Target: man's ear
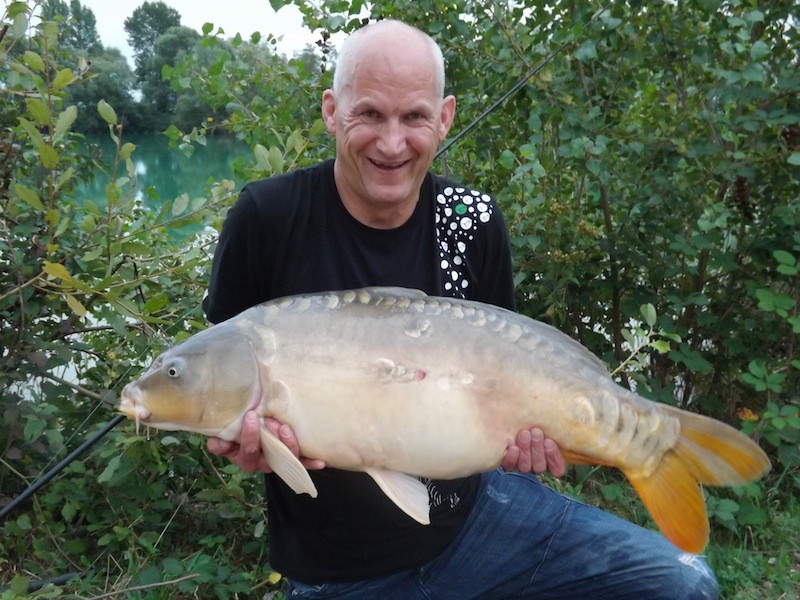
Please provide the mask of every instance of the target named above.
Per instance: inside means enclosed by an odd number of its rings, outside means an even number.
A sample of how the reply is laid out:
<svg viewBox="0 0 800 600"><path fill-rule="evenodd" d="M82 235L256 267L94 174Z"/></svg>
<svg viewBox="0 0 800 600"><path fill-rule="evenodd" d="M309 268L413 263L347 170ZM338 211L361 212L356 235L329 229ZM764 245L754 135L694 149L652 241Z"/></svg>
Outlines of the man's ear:
<svg viewBox="0 0 800 600"><path fill-rule="evenodd" d="M329 132L335 135L336 129L335 117L336 109L336 98L333 90L329 89L324 91L322 98L322 104L321 109L323 120Z"/></svg>
<svg viewBox="0 0 800 600"><path fill-rule="evenodd" d="M439 133L439 142L443 142L445 139L452 125L454 118L456 106L456 101L455 96L451 95L444 98L442 102L441 115L441 121Z"/></svg>

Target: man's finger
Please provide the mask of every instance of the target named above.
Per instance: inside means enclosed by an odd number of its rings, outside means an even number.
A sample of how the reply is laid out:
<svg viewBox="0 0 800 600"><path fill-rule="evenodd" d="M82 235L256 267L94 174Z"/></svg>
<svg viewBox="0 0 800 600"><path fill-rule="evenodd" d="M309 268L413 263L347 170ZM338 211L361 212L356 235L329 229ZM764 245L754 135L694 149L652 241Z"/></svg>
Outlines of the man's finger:
<svg viewBox="0 0 800 600"><path fill-rule="evenodd" d="M501 466L506 471L512 471L517 470L518 463L520 454L520 450L518 446L514 445L508 447L504 456Z"/></svg>
<svg viewBox="0 0 800 600"><path fill-rule="evenodd" d="M538 474L544 473L548 468L547 458L544 447L545 436L541 429L533 428L530 432L530 456L531 468L527 470L532 471Z"/></svg>
<svg viewBox="0 0 800 600"><path fill-rule="evenodd" d="M561 477L565 475L566 471L566 462L557 445L552 439L546 439L544 443L544 451L547 461L548 469L551 475L555 477Z"/></svg>
<svg viewBox="0 0 800 600"><path fill-rule="evenodd" d="M259 428L258 415L252 411L246 413L240 436L240 445L243 453L249 456L261 453Z"/></svg>
<svg viewBox="0 0 800 600"><path fill-rule="evenodd" d="M208 449L212 454L222 456L230 452L234 448L234 443L215 437L210 437L207 441L207 445Z"/></svg>
<svg viewBox="0 0 800 600"><path fill-rule="evenodd" d="M288 447L294 455L299 457L300 451L298 441L291 427L287 424L283 424L279 427L278 436L282 443Z"/></svg>

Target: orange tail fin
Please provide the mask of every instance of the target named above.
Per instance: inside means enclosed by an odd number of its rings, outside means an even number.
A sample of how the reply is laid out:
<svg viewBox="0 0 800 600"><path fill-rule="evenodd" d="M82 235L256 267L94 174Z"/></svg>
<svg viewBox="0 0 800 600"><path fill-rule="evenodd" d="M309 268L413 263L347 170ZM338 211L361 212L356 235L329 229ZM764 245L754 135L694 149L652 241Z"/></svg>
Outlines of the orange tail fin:
<svg viewBox="0 0 800 600"><path fill-rule="evenodd" d="M664 455L655 470L646 477L629 471L625 473L663 534L678 547L689 552L698 553L704 549L708 541L709 528L701 484L720 486L739 485L759 478L771 467L767 456L754 441L732 427L710 418L664 406L665 411L680 420L681 435L676 445Z"/></svg>

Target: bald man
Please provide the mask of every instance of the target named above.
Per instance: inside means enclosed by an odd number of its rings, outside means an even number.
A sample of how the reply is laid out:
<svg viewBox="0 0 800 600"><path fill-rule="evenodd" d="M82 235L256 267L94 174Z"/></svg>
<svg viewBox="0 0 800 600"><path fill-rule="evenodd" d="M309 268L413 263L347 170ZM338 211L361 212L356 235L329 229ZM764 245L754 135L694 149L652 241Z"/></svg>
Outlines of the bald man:
<svg viewBox="0 0 800 600"><path fill-rule="evenodd" d="M452 126L457 100L445 94L444 60L437 44L424 33L399 21L379 21L352 34L341 47L332 89L322 93L322 117L336 140L336 158L309 168L247 184L226 218L215 255L205 310L210 322L221 322L256 304L287 295L375 286L399 286L423 290L429 295L465 298L514 309L510 246L504 220L492 195L429 172L436 150ZM557 445L533 424L510 441L501 470L459 479L428 481L431 525L418 524L387 498L368 475L329 468L313 457L300 457L312 474L319 496L296 495L274 474L260 449L258 415L249 413L238 442L209 439L209 451L227 457L248 472L266 472L271 565L288 579L290 597L336 598L716 598L717 582L701 557L684 554L659 535L562 496L541 485L533 472L562 476L566 465ZM268 419L266 426L299 456L298 442L290 426Z"/></svg>

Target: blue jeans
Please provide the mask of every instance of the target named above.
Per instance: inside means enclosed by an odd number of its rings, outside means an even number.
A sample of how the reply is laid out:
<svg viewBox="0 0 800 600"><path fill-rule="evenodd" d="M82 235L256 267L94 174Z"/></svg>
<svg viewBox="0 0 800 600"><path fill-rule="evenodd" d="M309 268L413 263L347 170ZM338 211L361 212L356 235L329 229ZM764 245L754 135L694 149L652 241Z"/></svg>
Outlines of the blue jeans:
<svg viewBox="0 0 800 600"><path fill-rule="evenodd" d="M539 599L605 599L666 600L717 599L719 584L702 557L683 552L658 534L554 492L532 475L495 471L484 474L480 491L468 521L453 544L434 560L420 567L379 578L354 583L314 585L290 582L287 598L337 598L409 600L534 598Z"/></svg>

